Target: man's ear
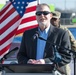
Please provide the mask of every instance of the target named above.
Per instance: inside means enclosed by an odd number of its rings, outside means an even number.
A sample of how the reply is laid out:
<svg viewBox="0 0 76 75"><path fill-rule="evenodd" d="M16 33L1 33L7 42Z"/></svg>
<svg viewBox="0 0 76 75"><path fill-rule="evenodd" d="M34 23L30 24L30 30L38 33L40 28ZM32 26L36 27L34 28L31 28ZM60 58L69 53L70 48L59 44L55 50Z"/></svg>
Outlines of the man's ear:
<svg viewBox="0 0 76 75"><path fill-rule="evenodd" d="M50 16L52 19L53 14L51 12Z"/></svg>
<svg viewBox="0 0 76 75"><path fill-rule="evenodd" d="M60 22L60 17L59 20Z"/></svg>

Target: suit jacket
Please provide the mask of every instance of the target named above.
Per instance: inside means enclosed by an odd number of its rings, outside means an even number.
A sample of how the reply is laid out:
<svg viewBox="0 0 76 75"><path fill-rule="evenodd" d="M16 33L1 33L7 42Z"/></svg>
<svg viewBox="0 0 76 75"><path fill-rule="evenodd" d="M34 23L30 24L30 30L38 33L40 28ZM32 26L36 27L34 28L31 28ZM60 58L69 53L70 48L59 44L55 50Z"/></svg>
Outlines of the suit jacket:
<svg viewBox="0 0 76 75"><path fill-rule="evenodd" d="M68 31L70 39L71 45L71 49L76 51L76 41L74 35L72 33L67 27L60 25L60 29L61 28L64 30Z"/></svg>
<svg viewBox="0 0 76 75"><path fill-rule="evenodd" d="M47 40L44 52L43 58L47 64L48 63L51 61L51 57L52 59L54 55L53 54L54 51L53 50L52 44L51 46L48 42L52 43L56 43L56 44L69 49L71 48L70 42L68 34L68 32L66 32L66 31L59 28L53 27L55 26L50 25L50 30L49 31ZM36 59L36 55L37 45L37 38L36 40L32 40L33 35L37 33L35 32L38 31L38 27L33 29L32 29L24 32L22 39L22 40L21 44L20 49L17 56L18 62L18 63L25 64L26 64L29 59ZM71 58L71 57L70 53L65 49L60 47L57 49L60 54L62 58L62 61L58 63L60 67L61 66L62 66L70 62Z"/></svg>

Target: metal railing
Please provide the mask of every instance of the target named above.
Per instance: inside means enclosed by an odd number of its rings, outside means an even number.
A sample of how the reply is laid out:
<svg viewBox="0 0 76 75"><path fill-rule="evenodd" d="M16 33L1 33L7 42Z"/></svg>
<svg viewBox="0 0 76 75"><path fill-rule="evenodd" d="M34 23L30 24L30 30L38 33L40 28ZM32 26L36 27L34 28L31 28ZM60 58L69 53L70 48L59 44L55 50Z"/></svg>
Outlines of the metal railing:
<svg viewBox="0 0 76 75"><path fill-rule="evenodd" d="M73 25L72 20L71 18L61 18L60 20L62 25Z"/></svg>

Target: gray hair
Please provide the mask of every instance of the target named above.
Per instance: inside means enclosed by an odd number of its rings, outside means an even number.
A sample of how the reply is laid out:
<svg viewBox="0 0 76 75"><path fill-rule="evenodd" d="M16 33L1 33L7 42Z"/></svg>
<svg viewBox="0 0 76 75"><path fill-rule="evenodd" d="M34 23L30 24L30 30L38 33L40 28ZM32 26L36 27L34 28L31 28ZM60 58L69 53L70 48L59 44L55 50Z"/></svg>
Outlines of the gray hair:
<svg viewBox="0 0 76 75"><path fill-rule="evenodd" d="M42 3L43 4L39 4L38 3L37 8L40 6L47 6L50 10L50 6L48 4Z"/></svg>

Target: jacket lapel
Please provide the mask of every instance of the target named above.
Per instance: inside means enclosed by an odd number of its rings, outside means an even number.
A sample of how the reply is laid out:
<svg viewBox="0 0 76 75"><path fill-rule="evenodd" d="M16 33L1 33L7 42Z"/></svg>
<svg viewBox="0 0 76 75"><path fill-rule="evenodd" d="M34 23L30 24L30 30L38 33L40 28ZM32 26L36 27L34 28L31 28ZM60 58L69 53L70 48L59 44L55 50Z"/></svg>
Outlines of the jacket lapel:
<svg viewBox="0 0 76 75"><path fill-rule="evenodd" d="M48 50L49 45L55 43L55 38L56 32L54 26L52 26L51 24L50 29L48 33L47 42L46 43L45 50ZM51 40L50 41L50 39L51 39ZM48 44L48 42L49 42L49 43Z"/></svg>
<svg viewBox="0 0 76 75"><path fill-rule="evenodd" d="M37 39L36 39L32 41L32 51L33 49L32 53L32 57L35 59L36 59L37 47ZM36 31L38 31L38 28L36 29L34 34L36 34Z"/></svg>

